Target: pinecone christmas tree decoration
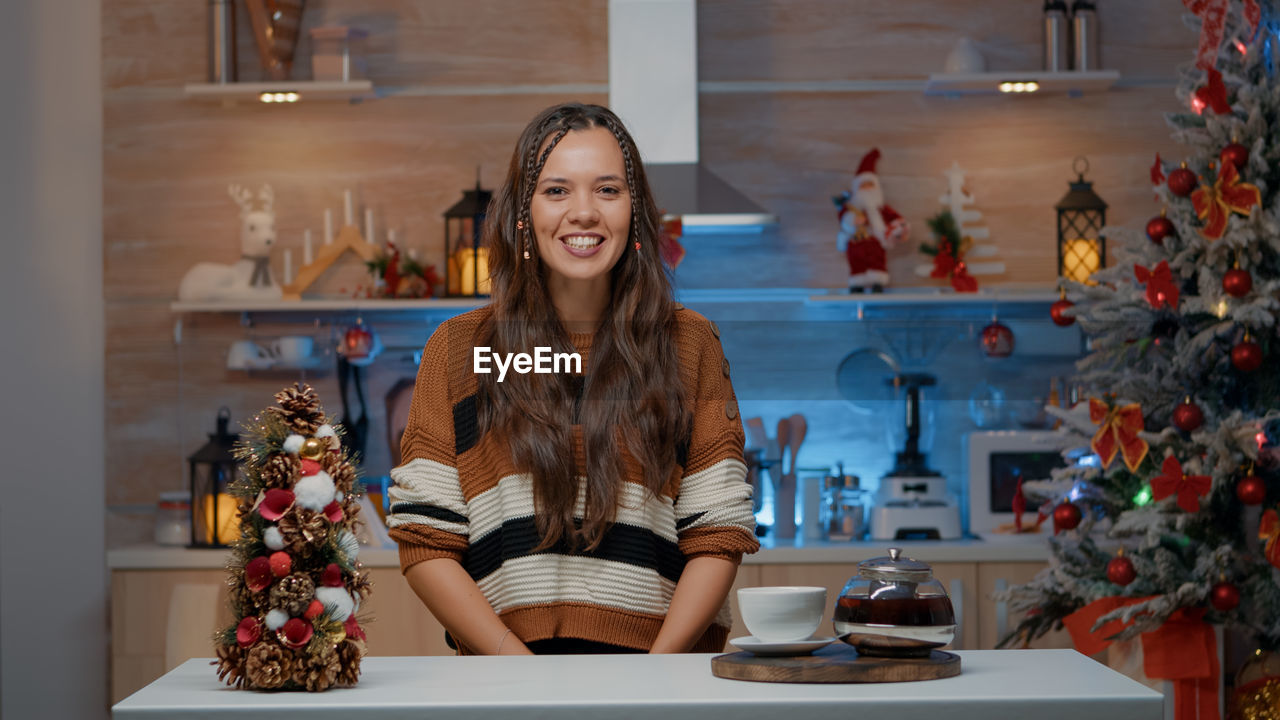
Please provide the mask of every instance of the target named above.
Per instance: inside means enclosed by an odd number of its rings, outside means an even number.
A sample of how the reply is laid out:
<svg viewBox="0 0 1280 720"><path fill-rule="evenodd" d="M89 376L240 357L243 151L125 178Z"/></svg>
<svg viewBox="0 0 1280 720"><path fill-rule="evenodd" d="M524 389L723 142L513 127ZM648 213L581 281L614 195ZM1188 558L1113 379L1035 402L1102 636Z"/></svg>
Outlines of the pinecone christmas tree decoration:
<svg viewBox="0 0 1280 720"><path fill-rule="evenodd" d="M359 512L356 468L342 450L335 429L329 425L313 389L297 385L275 395L278 404L258 416L236 452L246 472L228 489L239 501L240 539L233 546L228 575L230 603L236 622L215 637L219 679L234 687L247 689L321 691L336 685L352 686L359 680L359 664L365 653L364 633L355 613L370 590L369 577L358 561L359 545L352 528Z"/></svg>

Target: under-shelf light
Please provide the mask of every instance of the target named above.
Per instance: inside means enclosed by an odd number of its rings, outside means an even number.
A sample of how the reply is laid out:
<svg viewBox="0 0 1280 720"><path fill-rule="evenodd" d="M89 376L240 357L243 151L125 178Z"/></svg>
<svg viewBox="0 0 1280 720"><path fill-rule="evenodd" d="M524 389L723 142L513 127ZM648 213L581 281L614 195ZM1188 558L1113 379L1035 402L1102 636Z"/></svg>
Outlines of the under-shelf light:
<svg viewBox="0 0 1280 720"><path fill-rule="evenodd" d="M291 103L296 102L300 99L300 95L296 92L292 91L268 91L260 93L260 101L266 103Z"/></svg>
<svg viewBox="0 0 1280 720"><path fill-rule="evenodd" d="M1005 81L1000 83L998 87L1001 92L1006 93L1027 93L1034 92L1039 90L1039 83L1034 81Z"/></svg>

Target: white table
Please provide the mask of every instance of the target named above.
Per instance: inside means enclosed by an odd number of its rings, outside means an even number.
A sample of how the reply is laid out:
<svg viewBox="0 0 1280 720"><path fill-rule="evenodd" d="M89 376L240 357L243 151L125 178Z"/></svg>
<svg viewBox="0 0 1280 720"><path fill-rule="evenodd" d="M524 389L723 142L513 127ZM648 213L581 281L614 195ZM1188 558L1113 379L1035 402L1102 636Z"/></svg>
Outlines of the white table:
<svg viewBox="0 0 1280 720"><path fill-rule="evenodd" d="M113 707L114 720L224 718L267 718L271 720L318 720L330 718L384 720L534 718L565 720L635 719L640 720L848 720L852 717L881 717L899 720L983 720L1009 718L1055 720L1158 720L1162 715L1162 695L1072 650L1006 650L1002 651L960 651L963 671L959 677L919 682L874 684L788 684L744 682L713 677L709 666L712 654L664 655L444 657L366 657L358 687L315 693L269 693L235 690L220 684L209 659L192 659Z"/></svg>

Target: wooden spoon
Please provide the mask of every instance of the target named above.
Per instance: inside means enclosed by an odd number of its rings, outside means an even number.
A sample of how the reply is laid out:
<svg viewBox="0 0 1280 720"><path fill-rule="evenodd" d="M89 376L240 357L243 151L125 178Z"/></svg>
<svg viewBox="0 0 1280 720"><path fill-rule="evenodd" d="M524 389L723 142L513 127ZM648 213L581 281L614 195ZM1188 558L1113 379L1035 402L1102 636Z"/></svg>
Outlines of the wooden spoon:
<svg viewBox="0 0 1280 720"><path fill-rule="evenodd" d="M807 429L807 423L803 415L797 413L792 415L788 420L790 440L789 444L791 451L791 473L794 474L798 465L798 453L801 445L805 438Z"/></svg>
<svg viewBox="0 0 1280 720"><path fill-rule="evenodd" d="M784 477L788 474L786 470L786 452L790 442L790 418L783 418L778 421L776 439L778 450L778 473L780 477ZM794 468L794 457L793 455L792 465Z"/></svg>

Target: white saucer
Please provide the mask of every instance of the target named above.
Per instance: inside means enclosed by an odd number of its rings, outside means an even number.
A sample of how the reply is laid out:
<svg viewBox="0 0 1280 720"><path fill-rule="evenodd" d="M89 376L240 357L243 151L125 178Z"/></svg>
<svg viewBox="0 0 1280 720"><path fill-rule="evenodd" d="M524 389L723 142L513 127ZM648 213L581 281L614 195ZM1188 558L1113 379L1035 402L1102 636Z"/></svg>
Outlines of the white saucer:
<svg viewBox="0 0 1280 720"><path fill-rule="evenodd" d="M751 635L731 639L727 641L736 648L761 656L785 656L806 655L835 641L836 637L812 637L806 640L786 642L768 642L760 640Z"/></svg>

